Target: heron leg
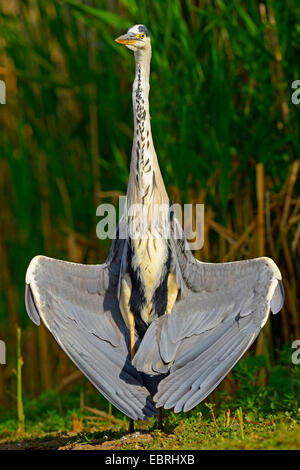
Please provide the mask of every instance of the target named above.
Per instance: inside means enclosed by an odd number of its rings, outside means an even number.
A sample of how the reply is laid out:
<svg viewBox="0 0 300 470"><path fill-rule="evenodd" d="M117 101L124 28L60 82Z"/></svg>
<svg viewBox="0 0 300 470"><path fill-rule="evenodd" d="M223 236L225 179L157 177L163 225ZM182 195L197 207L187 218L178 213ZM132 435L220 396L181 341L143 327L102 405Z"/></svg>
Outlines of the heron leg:
<svg viewBox="0 0 300 470"><path fill-rule="evenodd" d="M130 355L131 361L135 354L135 323L134 316L130 309L129 303L131 295L132 285L131 280L129 274L125 274L121 282L120 300L119 302L121 313L127 327L128 327L130 335ZM130 433L134 433L134 420L130 418L128 432Z"/></svg>
<svg viewBox="0 0 300 470"><path fill-rule="evenodd" d="M161 407L159 408L158 409L158 429L163 430L163 408Z"/></svg>
<svg viewBox="0 0 300 470"><path fill-rule="evenodd" d="M134 431L134 420L132 419L131 418L129 422L128 433L133 433Z"/></svg>
<svg viewBox="0 0 300 470"><path fill-rule="evenodd" d="M132 289L132 285L130 277L127 272L123 277L121 281L120 300L119 302L121 313L127 327L128 327L130 335L130 356L132 360L135 353L135 321L134 316L130 309L129 303Z"/></svg>
<svg viewBox="0 0 300 470"><path fill-rule="evenodd" d="M168 294L167 299L166 313L168 314L171 313L177 298L178 292L178 287L176 281L176 277L175 273L169 273L168 277L167 286L167 290Z"/></svg>

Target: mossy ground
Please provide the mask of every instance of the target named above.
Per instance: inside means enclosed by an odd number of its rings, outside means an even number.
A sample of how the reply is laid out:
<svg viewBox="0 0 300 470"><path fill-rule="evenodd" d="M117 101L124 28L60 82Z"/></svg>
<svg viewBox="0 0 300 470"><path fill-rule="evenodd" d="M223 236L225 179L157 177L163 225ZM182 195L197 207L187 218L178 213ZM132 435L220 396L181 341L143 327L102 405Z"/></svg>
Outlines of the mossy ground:
<svg viewBox="0 0 300 470"><path fill-rule="evenodd" d="M16 422L8 420L0 425L0 449L54 449L67 450L132 449L149 449L153 450L188 449L213 449L217 450L226 449L243 450L282 449L300 449L300 415L293 417L288 414L270 415L264 418L258 417L257 422L251 413L243 413L243 419L242 424L236 413L230 416L229 421L226 412L214 417L210 415L204 417L200 412L176 416L169 411L165 417L165 424L164 431L156 429L156 419L152 418L145 422L137 422L135 433L127 434L127 421L112 425L108 420L98 419L92 419L86 414L78 410L70 410L64 417L53 412L39 422L27 422L25 433L19 434L15 428ZM57 430L50 432L51 427Z"/></svg>
<svg viewBox="0 0 300 470"><path fill-rule="evenodd" d="M128 420L117 411L113 409L113 423L110 418L97 416L92 411L74 407L74 393L64 394L63 404L56 393L52 392L40 396L39 400L26 403L25 409L28 413L23 433L19 431L14 411L7 413L0 425L0 449L58 449L62 450L135 449L165 450L172 449L219 449L246 449L300 449L300 410L274 413L265 415L260 411L240 408L233 410L234 404L227 408L215 409L215 405L211 402L199 406L193 411L176 415L170 411L164 411L164 431L157 429L157 421L155 417L135 423L135 433L128 434Z"/></svg>
<svg viewBox="0 0 300 470"><path fill-rule="evenodd" d="M18 431L17 414L16 409L0 410L0 449L62 449L66 450L79 449L149 449L153 450L174 449L240 449L244 450L257 449L300 449L300 367L289 363L290 351L286 349L279 354L280 364L267 369L265 358L261 356L250 356L241 360L223 384L209 397L209 401L202 403L188 413L175 414L171 411L164 410L163 418L164 426L163 431L157 429L157 421L155 417L135 423L135 432L128 435L128 419L116 409L111 409L105 399L85 382L65 392L49 391L32 400L24 399L25 423L24 431Z"/></svg>

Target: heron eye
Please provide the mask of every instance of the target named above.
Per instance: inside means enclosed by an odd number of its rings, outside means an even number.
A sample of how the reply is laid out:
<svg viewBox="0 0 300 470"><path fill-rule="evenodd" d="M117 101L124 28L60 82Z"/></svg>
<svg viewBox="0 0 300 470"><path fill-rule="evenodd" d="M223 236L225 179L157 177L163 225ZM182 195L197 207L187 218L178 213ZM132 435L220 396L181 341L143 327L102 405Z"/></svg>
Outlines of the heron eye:
<svg viewBox="0 0 300 470"><path fill-rule="evenodd" d="M145 37L145 33L141 33L140 35L140 39L141 37L142 39Z"/></svg>
<svg viewBox="0 0 300 470"><path fill-rule="evenodd" d="M136 34L135 37L138 38L141 36L138 34Z"/></svg>

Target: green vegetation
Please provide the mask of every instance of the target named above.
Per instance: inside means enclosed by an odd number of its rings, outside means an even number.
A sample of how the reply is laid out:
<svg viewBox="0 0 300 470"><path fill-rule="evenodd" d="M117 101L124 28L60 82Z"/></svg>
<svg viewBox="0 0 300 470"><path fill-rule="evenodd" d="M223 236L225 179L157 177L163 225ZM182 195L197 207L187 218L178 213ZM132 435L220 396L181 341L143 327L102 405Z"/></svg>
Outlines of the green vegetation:
<svg viewBox="0 0 300 470"><path fill-rule="evenodd" d="M22 388L22 372L23 360L21 354L21 330L19 327L17 330L17 369L16 373L17 377L17 402L18 426L18 430L20 433L24 432L24 419L25 421L23 405Z"/></svg>
<svg viewBox="0 0 300 470"><path fill-rule="evenodd" d="M115 408L111 417L108 412L104 417L99 417L97 410L106 407L105 400L91 389L87 390L82 404L82 387L75 387L72 392L60 393L52 391L43 394L35 400L26 401L25 406L26 424L24 433L20 434L15 418L15 411L3 412L0 427L0 450L9 444L26 448L84 448L89 445L98 448L147 449L277 449L282 448L296 449L300 444L300 366L289 367L289 363L271 370L267 385L262 388L259 384L262 372L266 373L264 356L253 357L249 356L237 365L227 380L229 388L226 393L220 389L214 393L213 401L203 403L190 412L175 414L170 411L164 411L164 431L158 431L156 417L143 422L137 422L135 435L127 436L128 420ZM236 381L239 385L231 395L228 391ZM283 365L287 358L287 350L282 353Z"/></svg>
<svg viewBox="0 0 300 470"><path fill-rule="evenodd" d="M22 378L26 433L71 431L74 411L85 432L90 425L78 407L79 391L64 396L66 388L77 384L79 377L73 366L43 327L35 328L26 315L24 303L24 277L30 259L38 254L85 263L98 263L105 260L111 242L96 238L96 207L103 202L117 203L118 196L126 191L132 136L131 88L134 72L133 58L130 52L114 43L114 39L134 23L144 23L150 31L153 49L150 101L154 142L169 195L174 202L205 203L205 244L197 256L206 261L220 262L265 255L273 258L282 272L286 296L285 306L280 314L270 319L246 360L250 365L244 371L242 363L235 368L236 381L227 378L212 397L218 429L205 405L185 416L168 415L168 431L178 436L173 443L155 434L155 441L179 445L197 420L197 446L251 446L251 433L256 436L254 445L261 446L260 435L270 446L281 447L281 436L291 437L291 448L299 438L296 422L299 405L296 390L298 368L291 364L291 342L300 338L299 289L300 261L300 138L300 106L291 102L292 82L300 78L299 46L300 32L300 7L298 1L212 0L80 0L2 1L0 8L0 79L5 81L7 90L6 105L0 105L0 224L0 338L7 344L7 364L0 369L0 430L7 438L16 431L17 386L14 371L17 358L17 327L22 328ZM221 428L228 409L237 414L231 431ZM106 401L98 396L94 407L110 412ZM251 412L263 419L262 424L252 424ZM222 433L224 441L213 438L214 433ZM256 370L257 377L248 377L252 370ZM224 402L224 409L218 403L218 395ZM273 421L275 441L272 445Z"/></svg>

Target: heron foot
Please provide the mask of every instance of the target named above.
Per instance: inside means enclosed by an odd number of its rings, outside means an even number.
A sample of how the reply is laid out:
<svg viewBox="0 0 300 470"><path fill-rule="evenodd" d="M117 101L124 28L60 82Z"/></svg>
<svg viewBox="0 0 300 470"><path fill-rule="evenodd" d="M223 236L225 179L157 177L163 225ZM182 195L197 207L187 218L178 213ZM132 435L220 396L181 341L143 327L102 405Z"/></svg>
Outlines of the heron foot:
<svg viewBox="0 0 300 470"><path fill-rule="evenodd" d="M162 431L164 430L163 423L163 408L159 408L158 411L158 429Z"/></svg>
<svg viewBox="0 0 300 470"><path fill-rule="evenodd" d="M132 419L131 418L129 422L128 433L134 433L134 420Z"/></svg>

